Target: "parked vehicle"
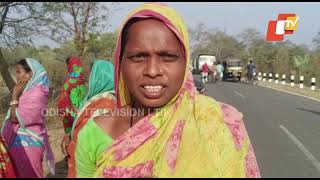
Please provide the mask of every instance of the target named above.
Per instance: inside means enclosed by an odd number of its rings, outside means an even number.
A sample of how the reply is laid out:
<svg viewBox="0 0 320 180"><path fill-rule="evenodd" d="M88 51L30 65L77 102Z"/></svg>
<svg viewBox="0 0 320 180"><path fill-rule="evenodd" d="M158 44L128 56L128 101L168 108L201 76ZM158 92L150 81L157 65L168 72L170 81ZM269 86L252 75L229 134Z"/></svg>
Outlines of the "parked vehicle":
<svg viewBox="0 0 320 180"><path fill-rule="evenodd" d="M238 59L231 59L227 60L227 62L226 76L225 80L229 80L238 81L240 82L241 80L243 68L242 67L242 61Z"/></svg>
<svg viewBox="0 0 320 180"><path fill-rule="evenodd" d="M203 65L204 65L206 62L209 67L209 68L215 64L216 64L216 57L212 54L201 54L197 57L199 58L194 59L192 65L193 63L193 74L201 74L201 70Z"/></svg>

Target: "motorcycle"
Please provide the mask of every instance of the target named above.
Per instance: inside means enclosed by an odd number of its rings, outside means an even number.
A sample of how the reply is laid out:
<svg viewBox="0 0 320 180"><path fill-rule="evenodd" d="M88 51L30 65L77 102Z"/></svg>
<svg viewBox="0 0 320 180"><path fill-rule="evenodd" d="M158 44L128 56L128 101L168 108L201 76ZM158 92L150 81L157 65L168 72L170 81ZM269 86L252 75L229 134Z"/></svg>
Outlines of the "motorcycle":
<svg viewBox="0 0 320 180"><path fill-rule="evenodd" d="M205 95L206 90L205 85L206 84L202 81L202 77L201 75L199 76L194 76L194 81L197 93Z"/></svg>
<svg viewBox="0 0 320 180"><path fill-rule="evenodd" d="M204 88L202 89L201 89L199 93L203 95L205 95L206 89Z"/></svg>
<svg viewBox="0 0 320 180"><path fill-rule="evenodd" d="M200 86L196 87L196 91L200 94L205 95L207 90L206 89L204 86L198 87Z"/></svg>

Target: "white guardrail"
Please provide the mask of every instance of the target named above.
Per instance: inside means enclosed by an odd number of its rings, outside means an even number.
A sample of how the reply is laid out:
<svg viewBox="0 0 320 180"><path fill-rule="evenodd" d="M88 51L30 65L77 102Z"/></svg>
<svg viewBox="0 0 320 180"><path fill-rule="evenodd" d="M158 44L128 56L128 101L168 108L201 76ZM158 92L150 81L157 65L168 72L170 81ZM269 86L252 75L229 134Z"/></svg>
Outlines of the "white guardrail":
<svg viewBox="0 0 320 180"><path fill-rule="evenodd" d="M273 73L269 73L268 80L269 82L273 82L273 81L277 84L279 84L279 74L275 74L273 77ZM260 81L267 81L267 73L265 73L259 72L258 75L257 79ZM314 91L315 91L316 87L316 78L314 77L312 77L310 81L310 89ZM307 88L304 85L305 78L303 77L305 76L300 76L299 79L299 85L300 89L302 89ZM295 82L295 75L291 75L290 78L290 83L287 83L292 87L296 85ZM286 79L287 76L284 73L281 77L281 83L282 85L286 85L287 84ZM274 76L274 80L273 78Z"/></svg>

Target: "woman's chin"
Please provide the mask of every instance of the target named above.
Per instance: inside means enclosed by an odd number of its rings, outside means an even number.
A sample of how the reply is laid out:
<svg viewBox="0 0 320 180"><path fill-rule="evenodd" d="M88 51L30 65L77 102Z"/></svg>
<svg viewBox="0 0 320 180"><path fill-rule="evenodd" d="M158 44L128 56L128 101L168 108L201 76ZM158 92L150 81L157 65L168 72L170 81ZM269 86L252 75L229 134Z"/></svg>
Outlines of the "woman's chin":
<svg viewBox="0 0 320 180"><path fill-rule="evenodd" d="M142 102L141 100L140 102L142 106L150 108L158 108L163 106L167 104L169 102L167 102L160 98L161 99L149 99L143 98Z"/></svg>

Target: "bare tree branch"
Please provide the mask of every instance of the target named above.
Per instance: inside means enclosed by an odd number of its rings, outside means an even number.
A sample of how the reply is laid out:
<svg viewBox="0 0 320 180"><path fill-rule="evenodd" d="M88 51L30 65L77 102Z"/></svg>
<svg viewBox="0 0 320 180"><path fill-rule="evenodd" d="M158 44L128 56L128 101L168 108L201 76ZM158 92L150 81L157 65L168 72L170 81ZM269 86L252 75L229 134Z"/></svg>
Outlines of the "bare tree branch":
<svg viewBox="0 0 320 180"><path fill-rule="evenodd" d="M90 13L90 11L93 9L91 8L93 7L89 6L94 4L88 4L90 5L88 6L87 6L84 17L84 21L82 25L83 29L82 30L82 40L84 41L86 40L86 36L88 21Z"/></svg>
<svg viewBox="0 0 320 180"><path fill-rule="evenodd" d="M0 7L3 7L8 5L13 2L0 2Z"/></svg>
<svg viewBox="0 0 320 180"><path fill-rule="evenodd" d="M5 9L4 12L1 17L0 28L0 33L2 33L4 27L5 21L5 17L6 19L9 9L8 3L6 7L5 5Z"/></svg>
<svg viewBox="0 0 320 180"><path fill-rule="evenodd" d="M30 16L31 17L27 17L22 19L15 19L7 18L6 22L11 23L20 23L24 21L32 19L36 19L38 17L34 17Z"/></svg>
<svg viewBox="0 0 320 180"><path fill-rule="evenodd" d="M53 40L57 42L68 39L72 38L75 46L80 55L82 53L86 46L88 39L88 34L92 32L97 32L102 31L105 26L108 22L106 17L111 16L109 8L103 6L103 4L95 2L62 2L53 4L47 3L43 3L44 5L45 15L48 20L46 22L42 23L47 30L48 37ZM107 13L105 16L100 14L102 12Z"/></svg>
<svg viewBox="0 0 320 180"><path fill-rule="evenodd" d="M56 23L61 23L65 26L68 31L72 33L74 31L76 31L71 27L73 26L69 25L61 15L60 13L58 16L59 22Z"/></svg>

